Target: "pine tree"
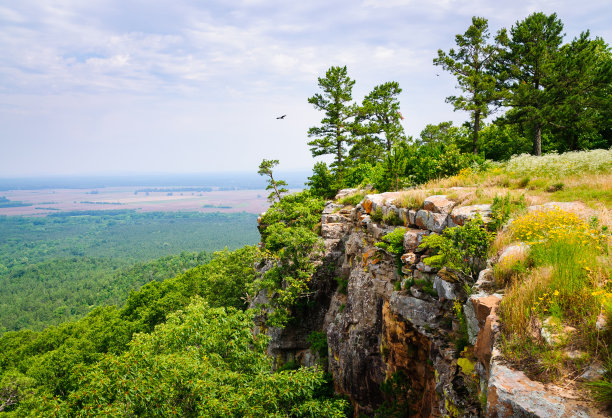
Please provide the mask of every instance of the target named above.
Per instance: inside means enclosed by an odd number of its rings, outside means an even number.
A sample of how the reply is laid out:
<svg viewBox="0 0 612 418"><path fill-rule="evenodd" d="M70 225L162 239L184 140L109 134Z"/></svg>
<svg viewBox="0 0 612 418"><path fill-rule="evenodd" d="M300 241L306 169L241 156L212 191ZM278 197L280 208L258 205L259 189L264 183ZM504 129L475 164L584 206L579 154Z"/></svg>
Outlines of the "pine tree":
<svg viewBox="0 0 612 418"><path fill-rule="evenodd" d="M309 98L308 102L314 105L315 109L323 111L325 115L320 126L312 127L308 130L308 137L315 138L308 143L313 157L324 155L334 155L334 161L331 165L337 178L341 180L345 169L347 148L351 143L351 133L352 119L354 115L354 108L352 104L352 89L355 82L348 77L346 67L335 66L328 69L324 78L318 77L318 84L322 91Z"/></svg>
<svg viewBox="0 0 612 418"><path fill-rule="evenodd" d="M400 120L404 119L400 112L400 105L397 97L402 90L397 82L393 81L376 86L363 100L361 106L357 109L353 133L358 138L350 153L352 158L361 161L375 163L382 160L385 152L389 153L395 144L406 139Z"/></svg>
<svg viewBox="0 0 612 418"><path fill-rule="evenodd" d="M451 48L448 53L438 50L438 57L434 59L434 65L439 65L445 70L450 72L456 77L460 88L466 95L447 97L446 101L453 104L455 110L464 110L470 112L473 123L472 136L472 152L477 155L478 149L478 135L480 128L481 120L487 117L490 113L492 104L501 98L497 88L498 80L494 69L500 54L500 43L498 39L495 44L489 44L488 40L490 36L488 29L488 22L485 18L473 17L472 24L463 35L456 35L457 50Z"/></svg>
<svg viewBox="0 0 612 418"><path fill-rule="evenodd" d="M509 72L505 85L508 93L504 105L512 109L504 116L510 122L527 124L533 131L533 155L542 155L542 129L549 124L553 117L554 101L549 90L554 78L555 63L558 58L562 37L563 25L555 13L548 16L540 12L530 15L522 21L515 24L510 31L510 38L505 38L506 51L503 55L503 63Z"/></svg>
<svg viewBox="0 0 612 418"><path fill-rule="evenodd" d="M279 164L279 160L268 160L264 159L261 163L259 167L258 174L269 177L268 181L268 185L265 190L273 190L268 197L268 201L273 203L277 198L280 202L283 193L287 193L289 189L287 189L282 186L288 186L286 182L282 180L274 180L272 169Z"/></svg>

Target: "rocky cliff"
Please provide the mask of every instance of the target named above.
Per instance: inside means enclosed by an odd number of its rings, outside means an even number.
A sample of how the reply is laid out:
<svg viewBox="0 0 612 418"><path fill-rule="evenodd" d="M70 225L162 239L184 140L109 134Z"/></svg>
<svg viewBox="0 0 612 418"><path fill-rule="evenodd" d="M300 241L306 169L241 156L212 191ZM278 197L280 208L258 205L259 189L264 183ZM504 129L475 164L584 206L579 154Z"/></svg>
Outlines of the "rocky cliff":
<svg viewBox="0 0 612 418"><path fill-rule="evenodd" d="M354 406L355 416L593 416L598 415L556 388L530 381L523 373L512 370L503 363L496 348L499 325L495 311L504 294L493 283L491 263L483 264L477 281L447 268L437 270L422 262L428 255L419 245L425 235L441 233L445 228L463 224L478 213L485 219L491 214L489 205L461 206L441 195L428 197L419 211L395 207L396 192L368 196L354 208L328 202L321 216L321 235L325 243L325 255L311 283L309 301L294 311L295 318L286 328L268 330L273 339L268 350L280 365L292 361L308 366L323 365L332 374L336 391L348 396ZM397 228L373 220L371 214L382 215L384 219L399 219L404 226L403 253L400 258L375 246L383 236ZM328 345L327 360L311 350L307 337L314 331L326 333Z"/></svg>

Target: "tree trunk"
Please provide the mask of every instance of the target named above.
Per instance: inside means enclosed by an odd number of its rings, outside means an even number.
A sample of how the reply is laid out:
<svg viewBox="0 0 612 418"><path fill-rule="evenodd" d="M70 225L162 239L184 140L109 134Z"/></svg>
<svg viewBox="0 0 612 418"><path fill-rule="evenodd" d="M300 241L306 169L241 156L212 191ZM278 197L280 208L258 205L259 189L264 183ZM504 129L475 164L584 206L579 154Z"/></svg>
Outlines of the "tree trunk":
<svg viewBox="0 0 612 418"><path fill-rule="evenodd" d="M534 155L539 156L541 156L542 151L541 136L542 132L542 128L540 123L537 123L535 127L534 139L533 150Z"/></svg>
<svg viewBox="0 0 612 418"><path fill-rule="evenodd" d="M476 110L478 111L475 111L474 126L473 139L473 154L477 156L478 150L478 136L480 125L480 110Z"/></svg>

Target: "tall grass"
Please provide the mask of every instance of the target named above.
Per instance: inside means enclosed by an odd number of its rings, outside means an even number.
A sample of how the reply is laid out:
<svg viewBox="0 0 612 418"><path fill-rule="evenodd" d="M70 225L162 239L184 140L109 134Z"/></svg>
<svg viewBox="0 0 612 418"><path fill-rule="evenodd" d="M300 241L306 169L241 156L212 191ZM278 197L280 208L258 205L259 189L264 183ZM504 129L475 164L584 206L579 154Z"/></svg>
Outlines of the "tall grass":
<svg viewBox="0 0 612 418"><path fill-rule="evenodd" d="M576 174L599 173L612 170L612 149L608 150L603 150L598 150L570 152L562 154L551 153L540 156L532 156L527 154L523 154L519 156L513 156L506 164L505 171L514 176L518 176L523 177L528 176L557 177Z"/></svg>

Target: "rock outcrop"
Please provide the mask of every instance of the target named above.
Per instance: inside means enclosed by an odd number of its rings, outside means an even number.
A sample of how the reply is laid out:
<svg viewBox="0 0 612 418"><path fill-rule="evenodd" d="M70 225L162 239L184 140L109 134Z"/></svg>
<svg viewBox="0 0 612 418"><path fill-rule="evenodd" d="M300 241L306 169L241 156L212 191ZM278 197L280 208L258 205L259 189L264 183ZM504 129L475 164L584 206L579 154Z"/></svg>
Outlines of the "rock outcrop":
<svg viewBox="0 0 612 418"><path fill-rule="evenodd" d="M499 325L497 310L503 295L496 292L491 268L482 270L475 284L470 278L446 268L436 270L422 261L429 255L420 245L424 236L442 233L445 228L460 225L477 216L489 219L490 205L458 206L444 195L427 197L423 209L413 210L395 207L394 202L400 195L396 192L367 196L357 207L344 207L328 203L322 215L321 232L327 253L310 285L310 302L295 312L296 320L282 330L269 330L272 340L269 351L280 365L288 361L296 361L304 365L326 365L334 380L335 391L348 396L354 407L355 416L375 416L380 407L401 408L405 416L477 416L508 417L591 416L580 404L552 392L541 384L529 380L524 374L512 370L500 362L496 348ZM374 222L371 215L380 212L384 216L393 211L404 224L403 255L397 257L379 249L374 244L396 227ZM322 363L317 354L310 352L307 337L312 331L322 331L327 335L328 359ZM403 382L396 394L382 389L385 383L394 380ZM513 253L527 249L518 247L507 251L506 257L517 256ZM347 288L337 288L338 281L347 281Z"/></svg>

